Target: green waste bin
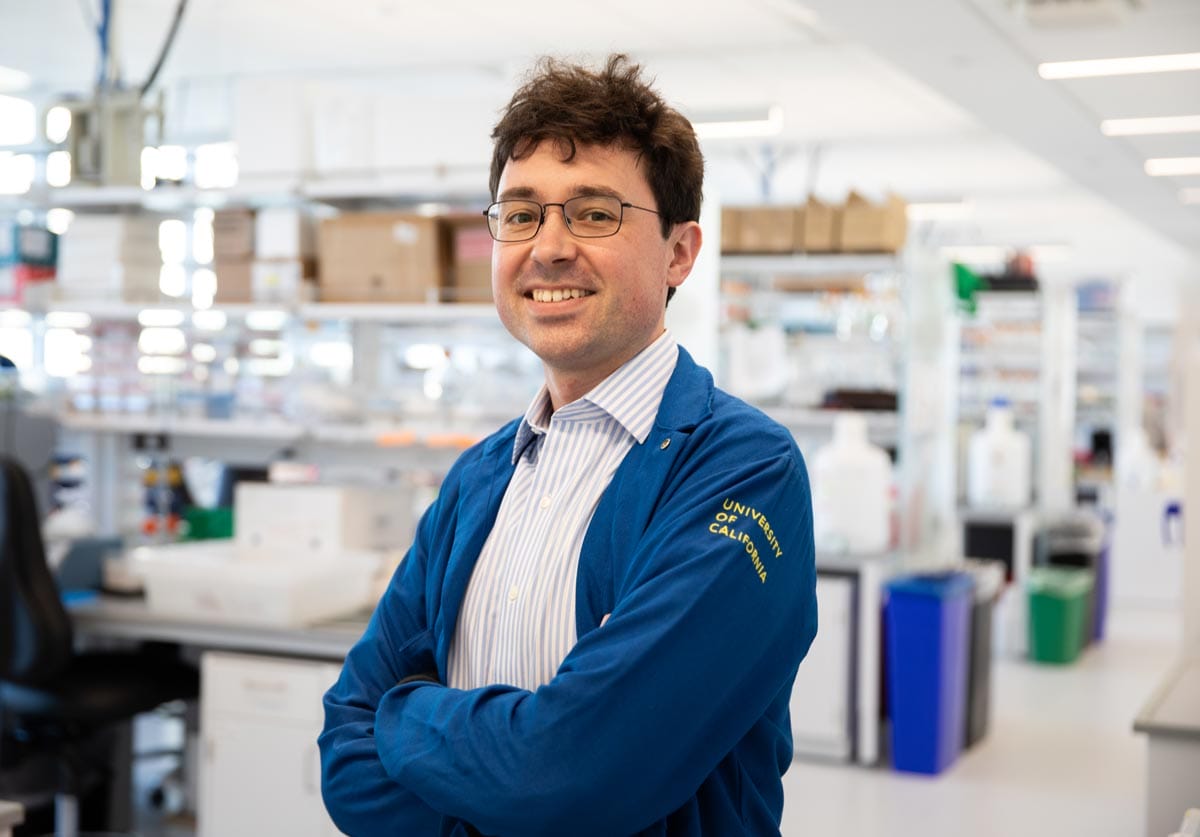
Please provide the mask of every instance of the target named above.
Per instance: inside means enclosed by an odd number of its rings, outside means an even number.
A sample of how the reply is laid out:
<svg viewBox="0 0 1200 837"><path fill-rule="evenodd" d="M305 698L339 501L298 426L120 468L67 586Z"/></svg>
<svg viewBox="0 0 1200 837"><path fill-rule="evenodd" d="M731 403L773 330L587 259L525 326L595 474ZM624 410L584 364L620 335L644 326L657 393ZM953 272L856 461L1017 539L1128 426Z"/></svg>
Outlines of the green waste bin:
<svg viewBox="0 0 1200 837"><path fill-rule="evenodd" d="M1089 601L1093 584L1092 570L1054 567L1036 567L1031 570L1027 581L1029 624L1029 656L1033 661L1051 663L1072 663L1087 642Z"/></svg>

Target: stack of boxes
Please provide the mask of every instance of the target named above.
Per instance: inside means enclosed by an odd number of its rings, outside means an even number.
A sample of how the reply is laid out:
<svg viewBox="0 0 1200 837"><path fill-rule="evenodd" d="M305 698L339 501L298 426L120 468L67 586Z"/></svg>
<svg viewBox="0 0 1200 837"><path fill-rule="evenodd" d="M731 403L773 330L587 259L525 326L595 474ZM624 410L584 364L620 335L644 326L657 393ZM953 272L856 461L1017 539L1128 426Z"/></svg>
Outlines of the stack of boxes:
<svg viewBox="0 0 1200 837"><path fill-rule="evenodd" d="M255 250L255 214L249 209L226 209L214 212L213 225L213 237L214 271L218 280L214 300L217 304L248 303L252 301L252 268Z"/></svg>
<svg viewBox="0 0 1200 837"><path fill-rule="evenodd" d="M349 213L323 220L319 230L318 294L322 302L366 303L491 302L491 239L483 216L467 215L428 216L394 212Z"/></svg>
<svg viewBox="0 0 1200 837"><path fill-rule="evenodd" d="M469 303L489 303L493 301L491 285L491 261L493 241L488 230L486 219L476 213L443 217L440 231L443 249L443 263L444 271L442 293L442 301Z"/></svg>
<svg viewBox="0 0 1200 837"><path fill-rule="evenodd" d="M272 304L293 304L311 301L314 294L313 279L315 275L313 220L308 213L297 207L274 207L261 209L255 214L254 259L251 274L251 294L253 302Z"/></svg>
<svg viewBox="0 0 1200 837"><path fill-rule="evenodd" d="M57 280L58 298L63 301L85 301L98 300L154 303L160 299L159 284L162 262L158 241L159 222L155 217L111 214L107 215L81 215L75 218L61 244Z"/></svg>
<svg viewBox="0 0 1200 837"><path fill-rule="evenodd" d="M881 203L874 203L852 191L843 206L835 206L810 197L804 205L792 205L722 208L722 253L774 254L851 252L858 253L895 253L903 247L907 230L906 203L895 196L889 196Z"/></svg>

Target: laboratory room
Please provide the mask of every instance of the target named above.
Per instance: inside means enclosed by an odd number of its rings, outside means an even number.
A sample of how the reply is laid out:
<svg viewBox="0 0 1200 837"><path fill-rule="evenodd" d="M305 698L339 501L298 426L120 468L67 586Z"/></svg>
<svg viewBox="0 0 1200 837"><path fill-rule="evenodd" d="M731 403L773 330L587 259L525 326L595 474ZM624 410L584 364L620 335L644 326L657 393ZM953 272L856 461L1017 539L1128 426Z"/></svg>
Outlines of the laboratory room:
<svg viewBox="0 0 1200 837"><path fill-rule="evenodd" d="M1187 438L1200 424L1200 2L1189 0L611 0L608 4L251 0L47 0L0 4L0 834L4 837L372 837L378 835L829 837L1162 837L1200 834L1200 446Z"/></svg>

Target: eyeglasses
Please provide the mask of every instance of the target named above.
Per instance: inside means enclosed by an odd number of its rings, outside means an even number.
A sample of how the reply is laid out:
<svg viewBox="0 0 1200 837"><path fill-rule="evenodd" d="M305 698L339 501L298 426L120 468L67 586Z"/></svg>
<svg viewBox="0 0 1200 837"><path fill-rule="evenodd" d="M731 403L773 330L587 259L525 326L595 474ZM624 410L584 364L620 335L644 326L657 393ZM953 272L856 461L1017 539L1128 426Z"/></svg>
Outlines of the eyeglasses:
<svg viewBox="0 0 1200 837"><path fill-rule="evenodd" d="M544 224L548 208L556 206L561 208L566 226L573 235L583 238L601 238L615 235L621 229L624 208L632 208L659 215L657 210L634 205L609 195L580 195L559 203L541 203L525 199L503 200L492 203L483 213L487 217L489 230L494 240L501 242L517 242L533 239Z"/></svg>

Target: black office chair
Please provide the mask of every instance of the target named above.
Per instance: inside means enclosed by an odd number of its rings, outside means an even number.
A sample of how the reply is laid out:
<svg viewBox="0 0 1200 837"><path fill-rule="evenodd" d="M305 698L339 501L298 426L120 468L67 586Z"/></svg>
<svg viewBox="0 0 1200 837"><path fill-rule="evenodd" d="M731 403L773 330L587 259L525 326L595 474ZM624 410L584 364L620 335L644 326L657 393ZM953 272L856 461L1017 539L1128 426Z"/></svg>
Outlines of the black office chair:
<svg viewBox="0 0 1200 837"><path fill-rule="evenodd" d="M101 730L173 700L195 698L200 690L198 669L153 648L138 652L76 652L71 622L47 563L29 476L15 460L0 455L0 732L7 726L21 739L53 752L61 775L55 791L56 836L72 837L78 828L78 797L84 785L83 744Z"/></svg>

